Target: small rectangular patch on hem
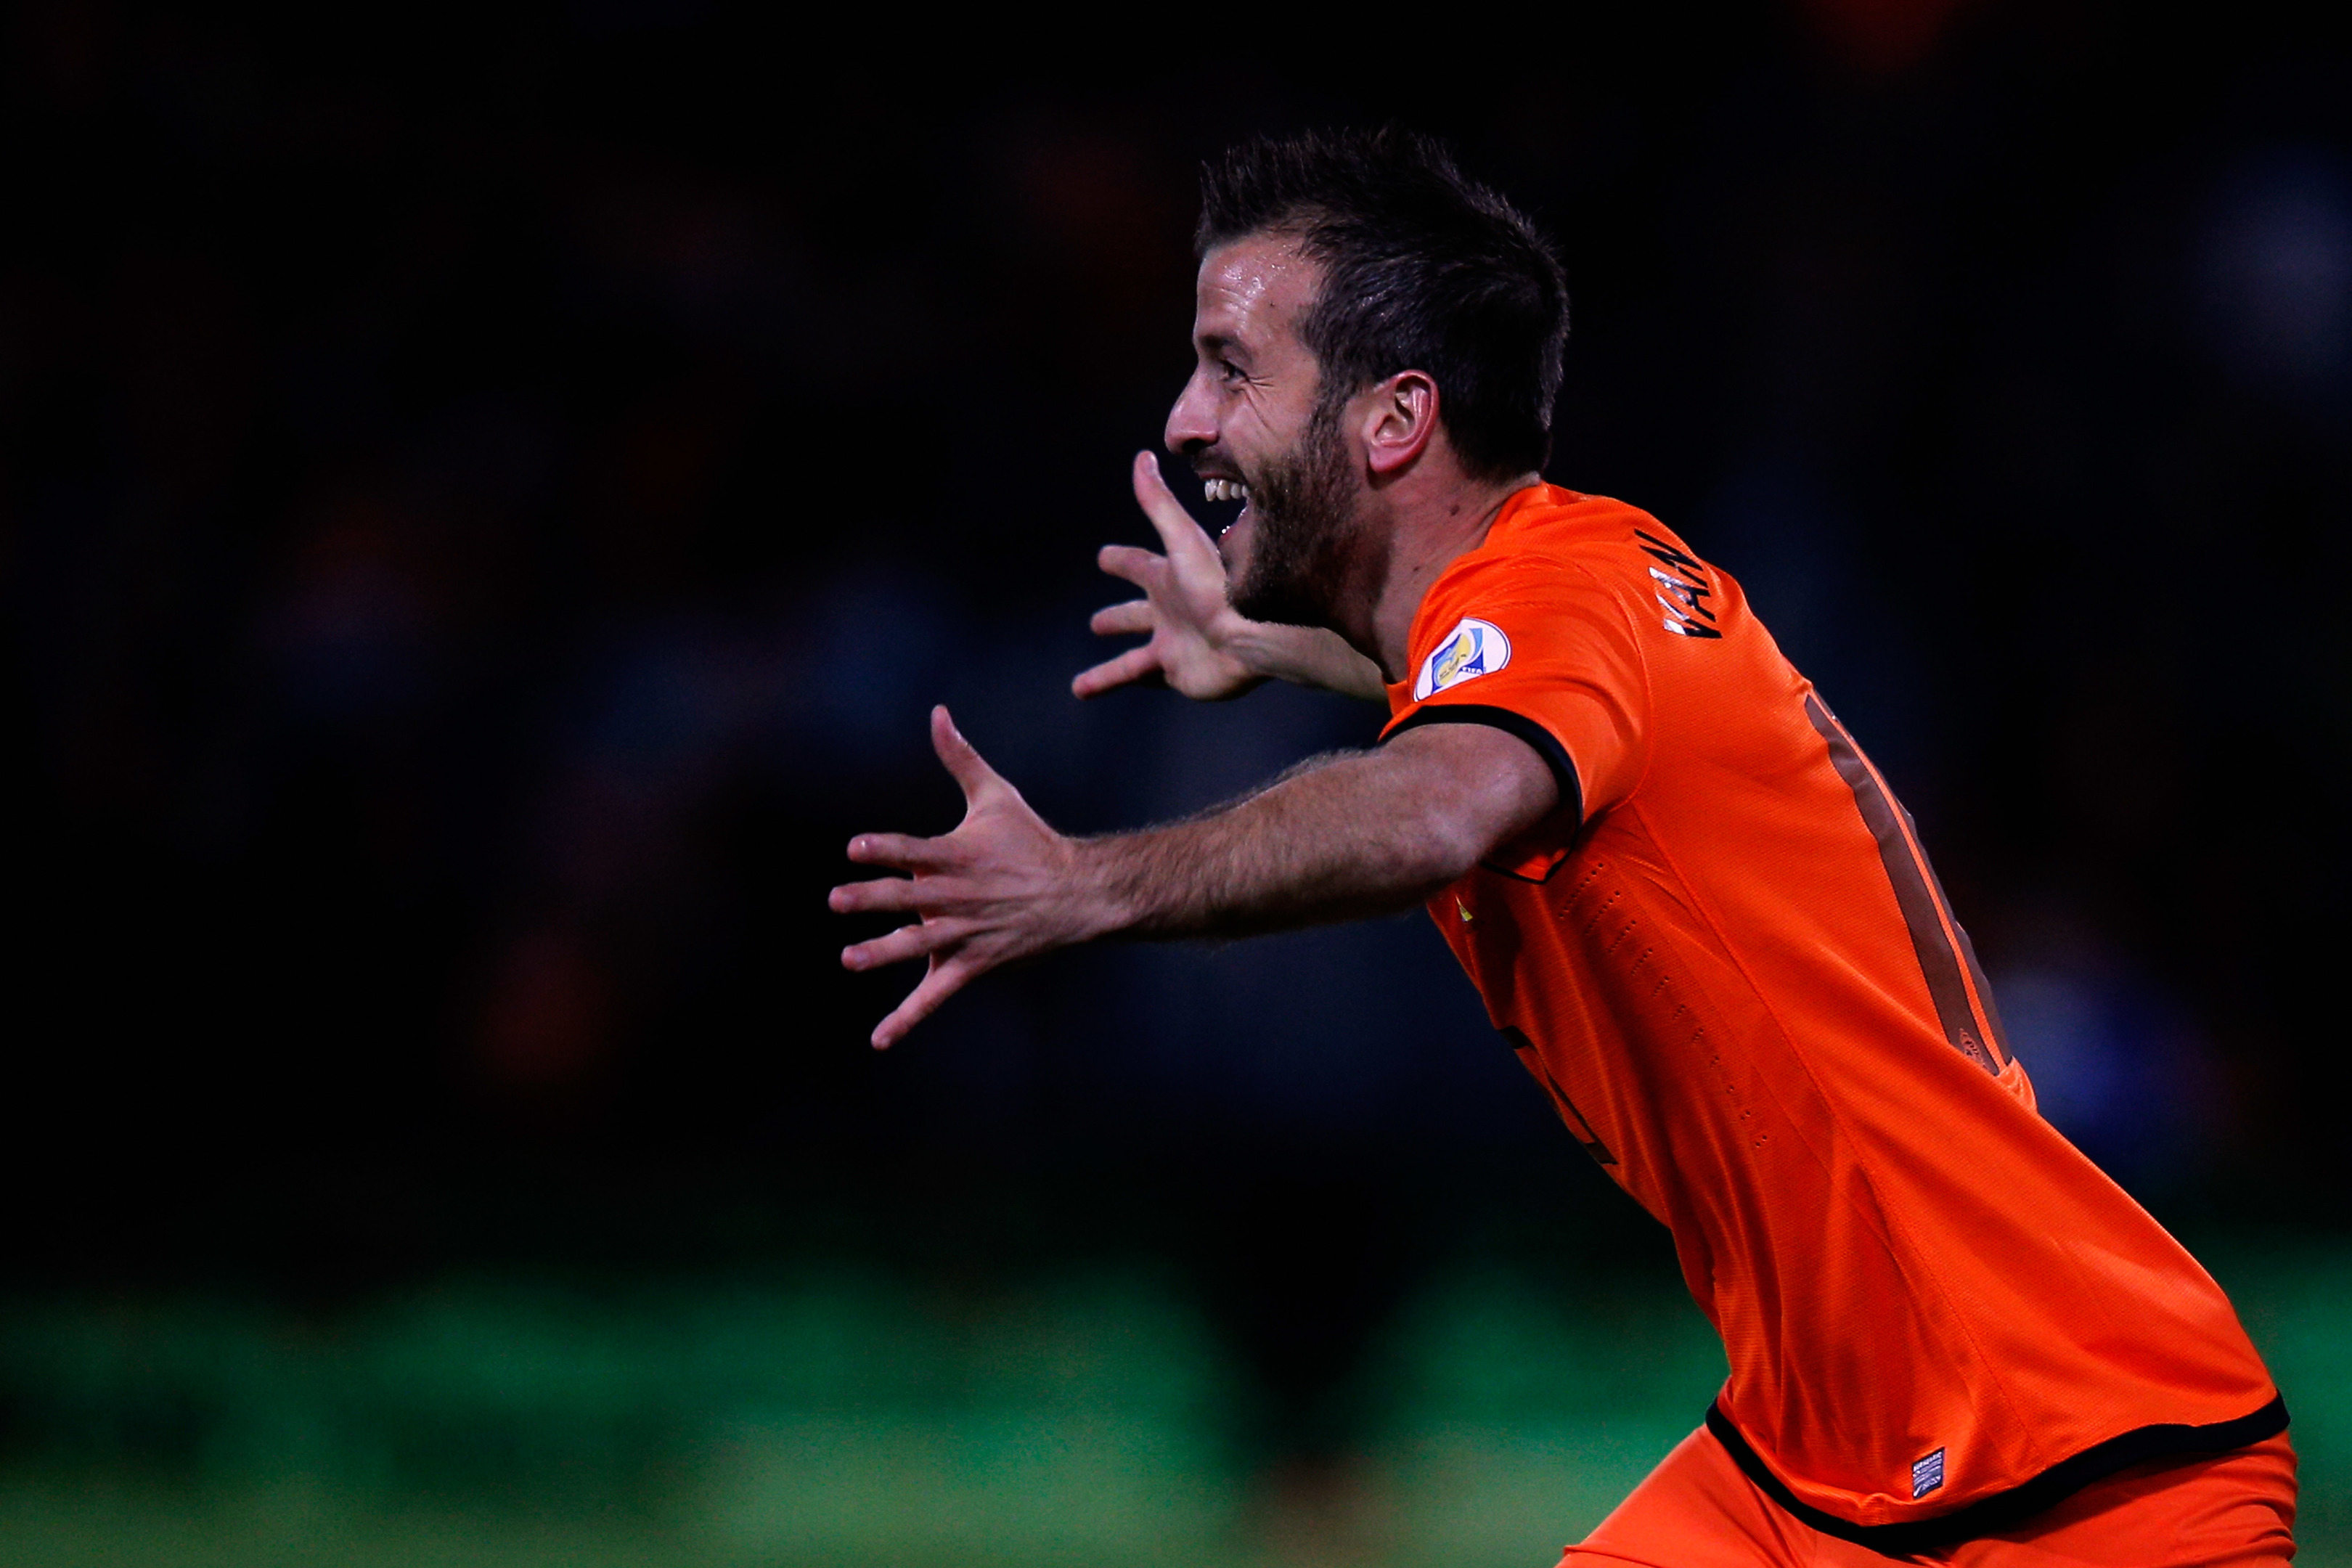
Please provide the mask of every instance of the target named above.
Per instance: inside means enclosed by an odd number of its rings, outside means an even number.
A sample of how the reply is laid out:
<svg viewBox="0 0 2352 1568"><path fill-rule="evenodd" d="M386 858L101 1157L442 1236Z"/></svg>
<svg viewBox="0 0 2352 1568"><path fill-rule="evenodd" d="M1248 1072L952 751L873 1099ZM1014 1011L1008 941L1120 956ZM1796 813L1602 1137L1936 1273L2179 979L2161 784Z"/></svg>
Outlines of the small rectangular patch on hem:
<svg viewBox="0 0 2352 1568"><path fill-rule="evenodd" d="M1917 1500L1944 1485L1946 1450L1940 1447L1914 1463L1911 1468L1913 1500Z"/></svg>

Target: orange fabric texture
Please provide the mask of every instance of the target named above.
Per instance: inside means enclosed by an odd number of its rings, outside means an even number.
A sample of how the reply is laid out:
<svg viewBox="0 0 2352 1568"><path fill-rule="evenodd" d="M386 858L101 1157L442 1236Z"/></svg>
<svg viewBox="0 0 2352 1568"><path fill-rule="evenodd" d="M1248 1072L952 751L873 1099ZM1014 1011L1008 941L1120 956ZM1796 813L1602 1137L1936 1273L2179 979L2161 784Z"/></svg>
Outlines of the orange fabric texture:
<svg viewBox="0 0 2352 1568"><path fill-rule="evenodd" d="M2295 1458L2283 1435L2231 1454L2137 1468L2093 1484L2017 1529L1899 1561L1965 1568L2281 1568L2294 1557L2292 1529L2295 1510ZM1718 1443L1703 1428L1687 1438L1580 1545L1568 1548L1560 1568L1886 1568L1890 1559L1870 1549L1811 1531L1780 1510L1738 1470Z"/></svg>
<svg viewBox="0 0 2352 1568"><path fill-rule="evenodd" d="M1412 679L1391 689L1392 723L1493 722L1567 760L1580 800L1431 900L1431 912L1506 1036L1587 1152L1673 1234L1687 1286L1725 1341L1731 1373L1717 1407L1800 1503L1870 1527L1932 1518L2011 1489L2094 1446L2159 1423L2200 1426L2245 1418L2275 1398L2270 1378L2219 1287L2154 1220L2037 1114L2024 1067L2008 1056L1988 985L1886 784L1751 613L1738 585L1646 515L1619 502L1538 486L1510 500L1481 546L1454 562L1426 594L1412 629Z"/></svg>

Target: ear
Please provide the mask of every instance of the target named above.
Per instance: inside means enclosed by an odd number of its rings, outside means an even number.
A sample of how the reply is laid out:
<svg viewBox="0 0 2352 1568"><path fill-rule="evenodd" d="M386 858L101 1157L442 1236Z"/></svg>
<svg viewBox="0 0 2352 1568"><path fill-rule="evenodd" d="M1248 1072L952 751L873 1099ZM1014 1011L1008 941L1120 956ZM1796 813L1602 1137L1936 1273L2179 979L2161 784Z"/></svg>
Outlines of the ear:
<svg viewBox="0 0 2352 1568"><path fill-rule="evenodd" d="M1360 395L1357 405L1367 464L1375 483L1401 475L1413 464L1438 432L1440 395L1434 380L1423 372L1407 370L1384 380Z"/></svg>

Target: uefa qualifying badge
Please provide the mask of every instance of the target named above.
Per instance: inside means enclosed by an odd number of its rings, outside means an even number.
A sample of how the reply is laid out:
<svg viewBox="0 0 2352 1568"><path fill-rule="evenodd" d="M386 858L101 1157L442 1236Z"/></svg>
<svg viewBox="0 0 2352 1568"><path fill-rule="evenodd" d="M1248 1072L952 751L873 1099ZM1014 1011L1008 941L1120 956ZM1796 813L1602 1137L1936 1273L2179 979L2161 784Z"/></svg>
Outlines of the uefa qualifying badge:
<svg viewBox="0 0 2352 1568"><path fill-rule="evenodd" d="M1496 626L1477 618L1465 617L1423 662L1413 689L1413 700L1418 701L1465 681L1503 668L1510 659L1511 647L1508 637Z"/></svg>

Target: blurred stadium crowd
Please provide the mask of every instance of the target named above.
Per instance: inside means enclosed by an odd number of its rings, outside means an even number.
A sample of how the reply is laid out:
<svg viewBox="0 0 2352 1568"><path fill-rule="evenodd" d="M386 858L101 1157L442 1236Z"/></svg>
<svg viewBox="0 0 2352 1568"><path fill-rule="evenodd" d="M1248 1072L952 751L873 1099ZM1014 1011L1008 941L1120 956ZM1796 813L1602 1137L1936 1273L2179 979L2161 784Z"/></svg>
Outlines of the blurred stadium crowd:
<svg viewBox="0 0 2352 1568"><path fill-rule="evenodd" d="M1563 19L1501 56L1203 60L1179 39L1100 72L993 67L816 41L722 9L591 4L518 20L237 23L92 4L20 7L4 100L12 214L0 244L0 673L12 832L5 1285L17 1291L229 1280L326 1306L482 1265L631 1273L842 1256L985 1281L1072 1258L1167 1258L1258 1378L1267 1451L1318 1454L1349 1440L1349 1373L1390 1311L1435 1269L1486 1251L1654 1268L1664 1239L1580 1163L1417 917L1220 949L1088 952L990 981L887 1058L863 1040L906 976L844 976L824 899L852 831L951 822L921 717L938 700L1057 826L1097 830L1185 812L1375 729L1374 711L1287 691L1203 710L1152 691L1075 702L1099 542L1146 537L1124 481L1186 369L1195 163L1244 132L1398 117L1444 134L1562 241L1577 310L1551 478L1654 510L1736 576L1911 805L2053 1118L2164 1215L2189 1226L2340 1227L2347 1068L2338 998L2352 672L2336 602L2352 512L2352 69L2250 10L2169 34L2119 7L1812 0Z"/></svg>

